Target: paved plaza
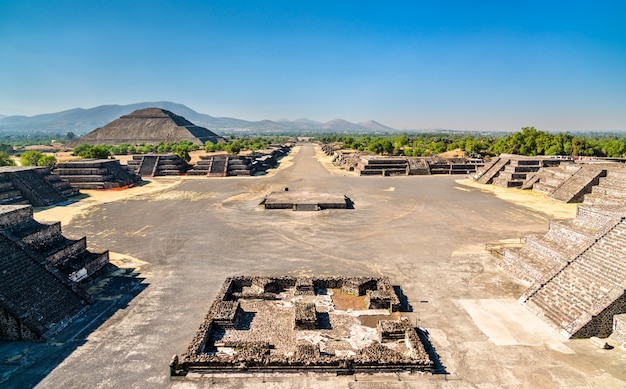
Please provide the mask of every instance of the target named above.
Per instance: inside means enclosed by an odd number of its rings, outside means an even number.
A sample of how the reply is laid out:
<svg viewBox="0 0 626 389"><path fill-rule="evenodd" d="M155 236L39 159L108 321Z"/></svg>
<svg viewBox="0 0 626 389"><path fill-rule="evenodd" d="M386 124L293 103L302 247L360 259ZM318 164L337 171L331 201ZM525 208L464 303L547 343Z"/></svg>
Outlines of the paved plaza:
<svg viewBox="0 0 626 389"><path fill-rule="evenodd" d="M277 172L265 176L236 178L160 177L143 186L120 192L99 193L69 205L35 213L36 220L62 220L65 236L86 236L91 250L109 250L118 269L91 287L99 299L87 314L47 343L0 343L0 386L55 388L161 388L258 387L287 388L403 388L408 387L457 388L578 387L617 388L626 386L626 351L618 346L610 350L598 349L588 340L567 340L516 302L526 287L497 268L484 245L518 239L529 233L544 233L554 214L574 216L575 207L562 206L546 199L537 206L537 193L528 194L528 201L506 201L480 186L464 184L457 176L360 177L326 169L320 162L322 153L313 143L296 146ZM225 279L235 275L344 276L388 276L392 285L400 285L413 310L406 316L427 331L437 359L438 375L360 375L343 377L300 375L287 377L265 376L170 380L167 367L173 355L184 353ZM260 204L269 192L294 191L344 194L351 200L355 209L331 209L320 211L265 210ZM48 219L61 211L75 216ZM557 211L548 211L553 204Z"/></svg>

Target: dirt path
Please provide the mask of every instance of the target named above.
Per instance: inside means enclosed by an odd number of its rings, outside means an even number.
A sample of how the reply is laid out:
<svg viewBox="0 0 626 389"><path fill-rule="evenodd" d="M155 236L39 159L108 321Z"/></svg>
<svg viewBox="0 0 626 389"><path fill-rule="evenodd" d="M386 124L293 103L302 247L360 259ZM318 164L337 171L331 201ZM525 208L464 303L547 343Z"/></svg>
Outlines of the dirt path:
<svg viewBox="0 0 626 389"><path fill-rule="evenodd" d="M356 171L349 171L342 169L338 167L332 163L333 157L329 156L324 153L319 145L315 145L315 157L320 164L333 176L360 176Z"/></svg>

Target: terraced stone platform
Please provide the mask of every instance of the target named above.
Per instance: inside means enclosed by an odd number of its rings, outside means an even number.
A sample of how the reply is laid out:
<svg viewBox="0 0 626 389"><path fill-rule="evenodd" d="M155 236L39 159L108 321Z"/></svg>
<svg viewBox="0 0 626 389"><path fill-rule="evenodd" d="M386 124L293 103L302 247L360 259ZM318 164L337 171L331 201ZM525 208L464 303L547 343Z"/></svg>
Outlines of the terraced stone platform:
<svg viewBox="0 0 626 389"><path fill-rule="evenodd" d="M180 358L174 357L170 365L171 376L195 376L208 374L303 373L303 372L340 374L395 372L432 372L433 364L419 335L419 330L399 312L401 307L400 300L386 277L371 278L367 277L344 278L340 277L254 277L240 276L226 279L211 308L186 352Z"/></svg>
<svg viewBox="0 0 626 389"><path fill-rule="evenodd" d="M530 286L519 300L542 318L556 327L567 337L608 337L613 330L613 316L626 313L626 182L626 170L620 166L607 170L605 178L599 178L599 184L593 187L592 192L586 195L584 203L578 206L576 219L566 221L551 221L547 232L544 236L534 235L526 236L524 247L507 249L497 261L498 265Z"/></svg>
<svg viewBox="0 0 626 389"><path fill-rule="evenodd" d="M75 187L82 189L112 189L132 186L142 181L141 177L131 172L121 165L119 161L112 159L84 159L59 163L54 172L55 175L69 182Z"/></svg>
<svg viewBox="0 0 626 389"><path fill-rule="evenodd" d="M71 197L79 194L79 190L75 187L71 186L70 182L58 176L52 175L47 167L21 166L8 166L4 167L0 167L0 205L23 204L30 204L37 207L49 206L67 201Z"/></svg>
<svg viewBox="0 0 626 389"><path fill-rule="evenodd" d="M28 205L0 205L0 339L9 340L27 340L48 339L80 315L87 307L91 299L78 283L90 277L109 263L108 251L101 253L94 253L87 250L85 238L75 240L64 237L61 233L60 223L47 224L38 222L33 219L32 207Z"/></svg>

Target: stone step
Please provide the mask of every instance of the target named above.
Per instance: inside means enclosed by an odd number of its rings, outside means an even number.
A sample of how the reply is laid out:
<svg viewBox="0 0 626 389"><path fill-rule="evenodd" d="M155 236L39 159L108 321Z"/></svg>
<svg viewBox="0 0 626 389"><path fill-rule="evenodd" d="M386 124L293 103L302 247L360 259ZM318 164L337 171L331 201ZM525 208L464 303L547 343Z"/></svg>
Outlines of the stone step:
<svg viewBox="0 0 626 389"><path fill-rule="evenodd" d="M611 175L607 175L606 177L602 177L600 180L599 186L606 186L608 187L626 189L626 179L624 179L620 177L616 177Z"/></svg>
<svg viewBox="0 0 626 389"><path fill-rule="evenodd" d="M620 208L621 206L622 208L626 207L624 198L620 197L616 197L597 193L589 193L584 196L584 203L586 204L593 205L599 207L606 207L604 206Z"/></svg>
<svg viewBox="0 0 626 389"><path fill-rule="evenodd" d="M544 236L534 235L530 235L526 237L526 243L523 250L534 253L537 256L544 259L545 264L544 267L548 268L552 268L559 265L563 265L569 261L582 251L585 245L582 242L578 244L562 244L570 241L556 241L549 239Z"/></svg>
<svg viewBox="0 0 626 389"><path fill-rule="evenodd" d="M524 182L524 180L511 180L504 177L499 177L499 176L494 179L493 178L492 184L498 186L510 188L517 188L522 186Z"/></svg>
<svg viewBox="0 0 626 389"><path fill-rule="evenodd" d="M535 182L532 187L533 191L539 192L540 193L549 194L553 193L556 189L556 187L557 186L542 182Z"/></svg>
<svg viewBox="0 0 626 389"><path fill-rule="evenodd" d="M22 198L22 194L21 191L13 189L14 190L3 191L5 192L0 192L0 200L5 200L17 198Z"/></svg>
<svg viewBox="0 0 626 389"><path fill-rule="evenodd" d="M590 229L576 224L571 221L551 220L549 226L548 232L544 236L544 238L551 240L564 247L572 245L578 246L590 243L594 238L597 230Z"/></svg>
<svg viewBox="0 0 626 389"><path fill-rule="evenodd" d="M535 282L543 276L542 272L537 271L533 266L529 265L529 254L521 251L521 248L510 248L505 251L503 257L497 261L498 266L510 274L526 283L531 284Z"/></svg>
<svg viewBox="0 0 626 389"><path fill-rule="evenodd" d="M605 209L595 207L582 203L577 208L577 213L573 223L589 229L594 229L597 231L602 231L607 226L611 226L618 222L619 218L613 212L609 212Z"/></svg>
<svg viewBox="0 0 626 389"><path fill-rule="evenodd" d="M611 179L618 180L622 182L626 182L626 170L625 168L620 166L619 168L614 168L612 167L608 169L607 176Z"/></svg>
<svg viewBox="0 0 626 389"><path fill-rule="evenodd" d="M510 163L510 159L506 158L494 158L493 162L485 166L483 171L477 181L482 184L490 184L495 176L509 163Z"/></svg>
<svg viewBox="0 0 626 389"><path fill-rule="evenodd" d="M594 186L591 193L605 196L609 196L623 199L624 204L626 204L626 188L615 187L604 184L600 186Z"/></svg>

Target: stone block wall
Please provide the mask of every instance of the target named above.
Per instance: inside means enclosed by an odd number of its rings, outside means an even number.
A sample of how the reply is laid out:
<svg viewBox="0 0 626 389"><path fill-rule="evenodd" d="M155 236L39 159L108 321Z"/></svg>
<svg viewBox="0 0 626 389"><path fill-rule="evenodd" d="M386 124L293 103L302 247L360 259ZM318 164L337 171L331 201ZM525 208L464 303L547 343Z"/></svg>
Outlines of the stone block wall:
<svg viewBox="0 0 626 389"><path fill-rule="evenodd" d="M141 182L141 177L133 173L131 173L116 160L110 159L86 159L59 163L53 173L61 178L70 182L72 186L82 189L112 189L129 187Z"/></svg>
<svg viewBox="0 0 626 389"><path fill-rule="evenodd" d="M619 343L626 344L626 313L620 313L622 314L617 314L613 316L613 330L610 338Z"/></svg>

